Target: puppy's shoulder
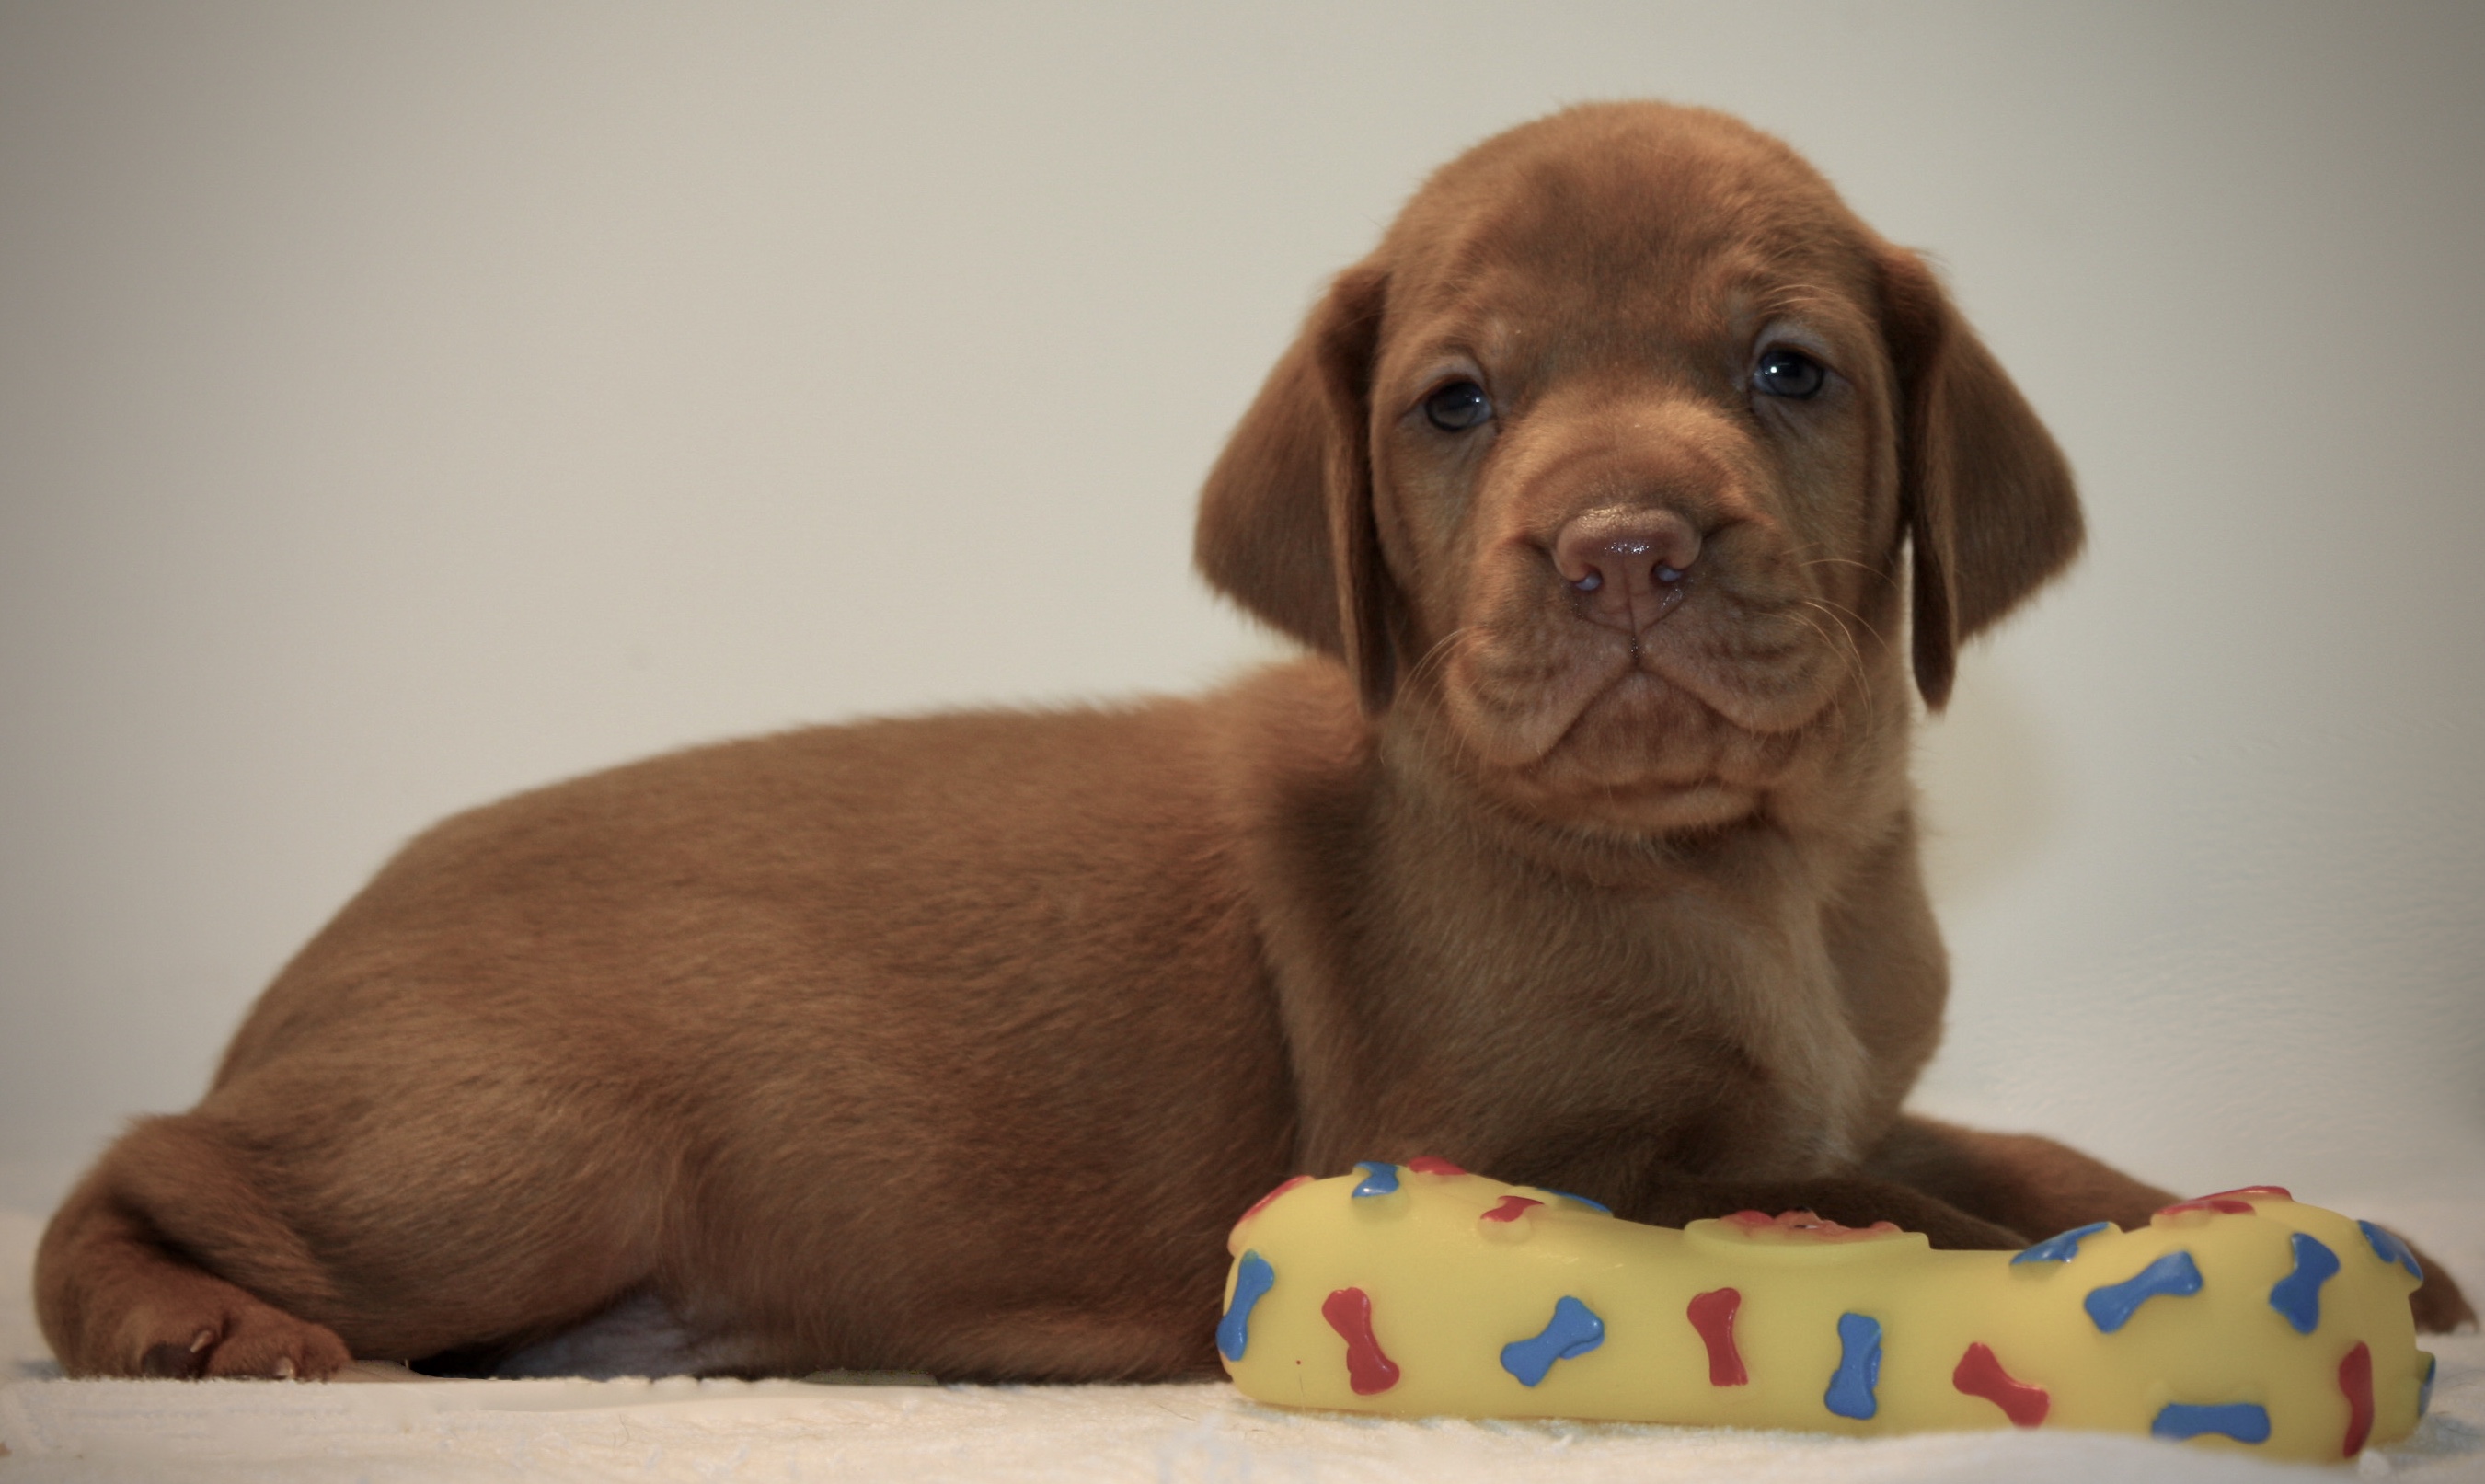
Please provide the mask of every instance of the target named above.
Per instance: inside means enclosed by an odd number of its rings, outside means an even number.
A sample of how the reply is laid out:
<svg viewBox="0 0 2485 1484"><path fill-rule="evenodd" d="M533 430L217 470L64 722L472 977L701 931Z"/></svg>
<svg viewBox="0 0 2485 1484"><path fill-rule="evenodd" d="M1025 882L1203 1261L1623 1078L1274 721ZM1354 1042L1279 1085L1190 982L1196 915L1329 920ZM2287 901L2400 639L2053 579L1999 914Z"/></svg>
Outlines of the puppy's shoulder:
<svg viewBox="0 0 2485 1484"><path fill-rule="evenodd" d="M1203 701L1200 720L1215 771L1227 787L1246 795L1290 794L1356 788L1376 764L1375 734L1349 673L1337 662L1322 655L1257 669Z"/></svg>

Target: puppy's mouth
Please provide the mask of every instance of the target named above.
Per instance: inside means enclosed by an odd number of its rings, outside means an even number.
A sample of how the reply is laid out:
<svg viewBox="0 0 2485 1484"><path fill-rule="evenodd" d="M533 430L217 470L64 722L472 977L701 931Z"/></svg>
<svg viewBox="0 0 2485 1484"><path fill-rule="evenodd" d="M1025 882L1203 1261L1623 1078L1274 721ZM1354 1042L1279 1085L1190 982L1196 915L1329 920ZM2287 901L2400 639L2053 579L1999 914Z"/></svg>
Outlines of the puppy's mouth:
<svg viewBox="0 0 2485 1484"><path fill-rule="evenodd" d="M1502 785L1537 807L1567 815L1566 800L1590 805L1587 818L1627 802L1644 822L1678 828L1726 823L1754 810L1816 728L1834 698L1834 645L1795 603L1768 606L1688 590L1658 620L1636 628L1583 622L1570 614L1540 609L1522 622L1470 624L1441 668L1440 701L1470 752Z"/></svg>

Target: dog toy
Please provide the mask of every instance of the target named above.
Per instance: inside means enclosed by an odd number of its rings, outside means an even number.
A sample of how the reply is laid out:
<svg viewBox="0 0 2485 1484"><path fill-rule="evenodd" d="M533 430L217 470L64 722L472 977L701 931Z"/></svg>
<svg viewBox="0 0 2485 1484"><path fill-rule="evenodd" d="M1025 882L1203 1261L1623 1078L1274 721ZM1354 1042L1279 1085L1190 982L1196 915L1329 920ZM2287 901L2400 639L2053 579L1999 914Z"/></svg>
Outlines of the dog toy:
<svg viewBox="0 0 2485 1484"><path fill-rule="evenodd" d="M1236 1387L1262 1403L1418 1415L1573 1417L1877 1434L2034 1426L2155 1434L2289 1458L2336 1460L2412 1432L2430 1392L2433 1358L2416 1348L2408 1296L2422 1279L2416 1259L2392 1234L2259 1186L2171 1205L2132 1232L2099 1222L2014 1252L1940 1250L1887 1223L1853 1230L1802 1214L1741 1213L1675 1229L1625 1222L1583 1197L1472 1176L1440 1160L1361 1165L1352 1176L1288 1181L1237 1224L1218 1347Z"/></svg>

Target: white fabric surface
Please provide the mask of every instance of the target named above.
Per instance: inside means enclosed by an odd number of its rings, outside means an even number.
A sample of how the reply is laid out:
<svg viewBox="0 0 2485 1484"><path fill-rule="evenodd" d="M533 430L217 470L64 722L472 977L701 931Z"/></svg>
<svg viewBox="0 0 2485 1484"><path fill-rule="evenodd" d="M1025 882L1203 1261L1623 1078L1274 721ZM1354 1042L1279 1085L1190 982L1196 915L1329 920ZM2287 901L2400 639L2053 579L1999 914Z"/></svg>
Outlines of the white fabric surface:
<svg viewBox="0 0 2485 1484"><path fill-rule="evenodd" d="M26 1279L41 1219L0 1209L0 1477L14 1481L538 1481L900 1480L1067 1481L1424 1480L1424 1484L1633 1481L1839 1484L1993 1481L2219 1484L2349 1477L2347 1469L2279 1465L2207 1448L2100 1435L2003 1432L1859 1441L1786 1433L1594 1424L1386 1420L1283 1412L1243 1401L1223 1385L1053 1388L833 1387L792 1383L516 1381L372 1384L76 1382L59 1379L33 1322ZM2485 1338L2471 1333L2424 1341L2442 1359L2432 1414L2414 1438L2353 1466L2363 1478L2485 1481ZM2475 1284L2485 1279L2485 1191L2463 1198L2357 1203L2355 1213L2393 1223Z"/></svg>

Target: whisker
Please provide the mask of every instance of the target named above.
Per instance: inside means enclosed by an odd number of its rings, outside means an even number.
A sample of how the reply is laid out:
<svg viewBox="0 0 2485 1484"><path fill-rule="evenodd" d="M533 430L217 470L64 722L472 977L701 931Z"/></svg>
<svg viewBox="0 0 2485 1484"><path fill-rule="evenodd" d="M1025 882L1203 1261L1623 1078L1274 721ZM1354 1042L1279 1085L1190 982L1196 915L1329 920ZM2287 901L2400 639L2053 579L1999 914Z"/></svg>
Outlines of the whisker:
<svg viewBox="0 0 2485 1484"><path fill-rule="evenodd" d="M1836 632L1836 639L1843 644L1843 656L1851 666L1859 685L1870 696L1871 677L1854 635L1841 619L1838 607L1820 600L1805 599L1803 604L1827 616ZM1857 617L1855 620L1871 631L1871 625ZM1877 642L1880 636L1874 630L1874 636ZM1823 634L1824 641L1831 637Z"/></svg>
<svg viewBox="0 0 2485 1484"><path fill-rule="evenodd" d="M1874 625L1851 609L1827 599L1806 599L1802 601L1833 610L1871 635L1877 644L1887 647L1889 642Z"/></svg>
<svg viewBox="0 0 2485 1484"><path fill-rule="evenodd" d="M1834 723L1836 740L1843 745L1848 734L1850 719L1842 690L1834 693L1828 698L1828 708ZM1823 643L1835 650L1837 646L1827 634L1821 632L1817 621L1809 617L1799 615L1800 619L1821 637ZM1862 673L1858 666L1858 680L1870 700L1870 678Z"/></svg>
<svg viewBox="0 0 2485 1484"><path fill-rule="evenodd" d="M1816 600L1805 599L1804 607L1817 610L1827 616L1836 632L1836 639L1820 629L1818 623L1808 616L1801 616L1806 623L1814 628L1850 669L1857 687L1869 706L1874 702L1872 678L1855 639L1829 605ZM1843 704L1833 697L1832 704L1839 712L1843 731L1845 720ZM1838 640L1843 640L1843 649L1839 646Z"/></svg>
<svg viewBox="0 0 2485 1484"><path fill-rule="evenodd" d="M1402 684L1411 688L1424 674L1427 670L1435 666L1446 667L1461 646L1481 636L1481 631L1470 625L1462 625L1449 631L1434 643L1408 669ZM1427 715L1423 720L1418 741L1429 751L1434 741L1434 729L1441 719L1436 715Z"/></svg>
<svg viewBox="0 0 2485 1484"><path fill-rule="evenodd" d="M1446 664L1454 648L1478 632L1472 625L1462 625L1451 630L1434 643L1407 672L1407 679L1410 683L1422 675L1425 670L1435 663Z"/></svg>

